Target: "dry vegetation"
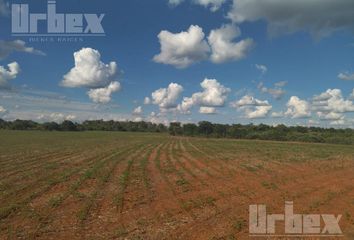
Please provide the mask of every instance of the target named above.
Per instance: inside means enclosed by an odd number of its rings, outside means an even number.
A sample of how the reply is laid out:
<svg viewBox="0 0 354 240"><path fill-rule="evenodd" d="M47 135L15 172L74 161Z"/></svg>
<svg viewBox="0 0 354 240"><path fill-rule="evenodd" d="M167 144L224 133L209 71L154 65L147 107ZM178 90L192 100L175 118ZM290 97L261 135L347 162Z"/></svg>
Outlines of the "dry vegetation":
<svg viewBox="0 0 354 240"><path fill-rule="evenodd" d="M61 132L16 132L0 131L0 239L248 239L248 205L253 204L267 204L269 211L276 213L283 212L284 200L293 200L295 204L295 211L301 213L323 213L344 214L340 224L348 239L353 239L354 225L354 146L315 144L225 140L171 137L164 134L153 134L98 132L65 133Z"/></svg>

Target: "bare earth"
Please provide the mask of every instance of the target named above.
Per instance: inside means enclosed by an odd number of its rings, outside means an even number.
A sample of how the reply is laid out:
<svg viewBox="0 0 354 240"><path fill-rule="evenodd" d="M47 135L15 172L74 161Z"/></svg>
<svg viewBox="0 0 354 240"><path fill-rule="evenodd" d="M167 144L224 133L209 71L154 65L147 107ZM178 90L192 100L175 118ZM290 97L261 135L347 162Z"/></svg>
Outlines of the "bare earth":
<svg viewBox="0 0 354 240"><path fill-rule="evenodd" d="M109 133L100 132L78 133L0 132L0 239L250 239L248 231L248 210L250 204L266 204L269 213L284 213L284 201L293 201L296 213L312 213L343 214L340 225L345 235L340 239L354 239L354 146L293 143L186 138L171 137L163 134Z"/></svg>

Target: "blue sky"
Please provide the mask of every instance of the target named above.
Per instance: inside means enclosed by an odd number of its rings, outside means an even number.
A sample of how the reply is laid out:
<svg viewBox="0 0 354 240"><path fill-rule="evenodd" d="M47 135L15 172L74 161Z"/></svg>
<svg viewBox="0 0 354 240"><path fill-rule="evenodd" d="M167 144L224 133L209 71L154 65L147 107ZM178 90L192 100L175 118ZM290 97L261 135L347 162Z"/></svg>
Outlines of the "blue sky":
<svg viewBox="0 0 354 240"><path fill-rule="evenodd" d="M96 37L83 36L76 42L58 42L58 38L68 40L72 37L54 37L54 42L37 42L26 36L13 36L11 32L11 4L29 3L30 13L43 13L47 11L47 1L0 1L0 67L0 117L11 120L17 118L41 121L61 121L65 119L80 121L87 119L143 120L166 123L171 121L196 122L203 120L225 123L256 123L323 126L328 127L353 127L354 121L354 57L354 2L345 0L334 1L324 0L302 1L274 1L266 0L260 5L254 0L195 0L173 1L169 0L89 1L66 0L58 1L56 5L58 13L84 13L105 14L102 23L106 36ZM84 59L93 58L103 65L100 73L114 69L104 67L111 62L115 62L119 68L107 77L103 77L85 70L96 66L88 65L74 70L74 52ZM11 72L7 65L15 62L19 65ZM43 34L47 30L44 23L39 28ZM114 87L110 83L120 83ZM161 49L162 44L166 46L165 50ZM149 101L144 104L146 96Z"/></svg>

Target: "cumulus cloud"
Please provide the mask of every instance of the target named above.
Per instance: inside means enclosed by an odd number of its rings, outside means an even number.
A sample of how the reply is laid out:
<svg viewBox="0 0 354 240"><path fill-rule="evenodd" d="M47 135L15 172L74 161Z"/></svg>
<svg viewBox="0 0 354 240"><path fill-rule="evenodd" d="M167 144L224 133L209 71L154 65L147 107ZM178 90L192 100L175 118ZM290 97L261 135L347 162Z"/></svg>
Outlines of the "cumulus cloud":
<svg viewBox="0 0 354 240"><path fill-rule="evenodd" d="M53 113L49 114L40 114L37 118L38 121L43 122L55 122L60 123L66 120L73 121L75 121L77 117L76 116L72 114L56 113Z"/></svg>
<svg viewBox="0 0 354 240"><path fill-rule="evenodd" d="M225 104L228 95L231 90L227 88L221 84L215 79L209 79L205 78L200 84L203 90L204 91L195 93L190 97L185 97L182 102L182 103L178 105L178 110L182 113L190 113L191 108L196 105L203 107L210 107L208 108L217 107L223 107Z"/></svg>
<svg viewBox="0 0 354 240"><path fill-rule="evenodd" d="M330 125L337 126L341 126L346 125L346 123L345 119L341 119L339 120L332 121L331 120Z"/></svg>
<svg viewBox="0 0 354 240"><path fill-rule="evenodd" d="M0 117L2 117L8 112L7 109L6 109L2 106L0 106Z"/></svg>
<svg viewBox="0 0 354 240"><path fill-rule="evenodd" d="M210 9L213 13L214 12L220 9L220 7L227 1L225 0L193 0L194 3L197 4L201 5L205 7L210 7Z"/></svg>
<svg viewBox="0 0 354 240"><path fill-rule="evenodd" d="M196 104L193 99L192 97L184 97L182 103L179 104L177 108L180 113L185 114L190 114L191 112L192 107Z"/></svg>
<svg viewBox="0 0 354 240"><path fill-rule="evenodd" d="M265 74L268 70L268 69L265 65L257 64L255 66L257 70L258 70L263 74Z"/></svg>
<svg viewBox="0 0 354 240"><path fill-rule="evenodd" d="M249 119L264 118L266 117L271 110L272 108L272 106L268 105L270 106L258 106L253 109L247 108L245 110L245 117Z"/></svg>
<svg viewBox="0 0 354 240"><path fill-rule="evenodd" d="M0 66L0 88L5 88L9 87L9 81L15 79L20 72L20 67L18 63L17 62L13 62L7 65L8 69L2 66Z"/></svg>
<svg viewBox="0 0 354 240"><path fill-rule="evenodd" d="M339 113L333 112L317 112L318 117L322 120L339 120L344 119L344 115Z"/></svg>
<svg viewBox="0 0 354 240"><path fill-rule="evenodd" d="M203 92L200 92L193 94L192 99L198 104L202 106L217 107L221 107L225 105L225 102L227 98L228 93L232 90L228 88L227 88L221 84L215 79L204 79L202 83L200 84L203 89Z"/></svg>
<svg viewBox="0 0 354 240"><path fill-rule="evenodd" d="M211 47L212 51L211 57L211 61L215 63L222 63L227 61L238 60L245 58L254 45L254 41L250 38L242 40L238 42L232 42L241 35L241 31L238 27L234 25L229 24L227 25L223 25L221 28L212 30L208 38L208 41Z"/></svg>
<svg viewBox="0 0 354 240"><path fill-rule="evenodd" d="M168 87L166 88L161 88L153 92L151 96L152 96L152 103L159 106L162 111L173 109L177 107L177 101L183 91L183 87L180 85L176 83L170 83Z"/></svg>
<svg viewBox="0 0 354 240"><path fill-rule="evenodd" d="M117 62L111 62L108 64L103 63L101 60L101 54L97 50L90 48L84 48L74 53L75 66L64 76L61 84L65 87L70 87L72 88L77 87L96 88L100 88L105 87L112 81L116 80L117 74Z"/></svg>
<svg viewBox="0 0 354 240"><path fill-rule="evenodd" d="M145 97L144 100L144 104L146 105L151 104L151 99L149 97Z"/></svg>
<svg viewBox="0 0 354 240"><path fill-rule="evenodd" d="M143 112L143 110L141 106L136 107L133 111L133 115L141 115Z"/></svg>
<svg viewBox="0 0 354 240"><path fill-rule="evenodd" d="M308 122L309 125L312 126L316 126L320 125L320 122L316 120L310 119Z"/></svg>
<svg viewBox="0 0 354 240"><path fill-rule="evenodd" d="M302 100L296 96L292 96L288 102L287 105L287 110L285 114L286 115L292 118L306 118L311 116L311 109L310 105L307 101L303 100Z"/></svg>
<svg viewBox="0 0 354 240"><path fill-rule="evenodd" d="M272 108L268 101L265 101L259 100L249 95L245 95L239 100L231 103L231 107L232 107L244 112L244 117L250 119L263 118L267 116L270 112Z"/></svg>
<svg viewBox="0 0 354 240"><path fill-rule="evenodd" d="M344 99L344 98L340 89L328 89L327 91L313 98L313 108L314 110L323 114L327 115L331 113L331 115L335 115L332 113L341 113L354 112L354 105L353 101Z"/></svg>
<svg viewBox="0 0 354 240"><path fill-rule="evenodd" d="M231 103L231 106L235 108L238 108L252 106L265 106L269 105L268 101L264 101L260 100L257 99L252 96L248 95L245 95L239 100Z"/></svg>
<svg viewBox="0 0 354 240"><path fill-rule="evenodd" d="M274 99L279 100L286 94L286 91L279 86L285 86L286 84L286 82L282 82L276 83L274 88L271 88L265 87L263 82L261 82L258 84L258 88L262 93L266 93L271 95Z"/></svg>
<svg viewBox="0 0 354 240"><path fill-rule="evenodd" d="M228 16L233 22L240 23L247 21L255 22L253 21L263 20L267 21L270 34L291 33L298 31L308 31L315 36L320 37L328 35L335 31L342 29L354 30L354 2L351 0L339 0L335 1L331 0L299 0L295 1L275 0L233 0L233 6Z"/></svg>
<svg viewBox="0 0 354 240"><path fill-rule="evenodd" d="M111 62L107 65L101 61L101 54L97 50L90 48L84 48L74 53L75 67L72 68L63 78L61 85L65 87L76 88L76 87L91 88L87 93L89 97L93 102L98 103L107 103L111 101L111 95L121 89L121 84L117 81L115 81L117 77L117 62Z"/></svg>
<svg viewBox="0 0 354 240"><path fill-rule="evenodd" d="M211 11L214 12L218 10L226 1L227 0L192 0L192 3L203 6L207 8L210 8ZM183 0L169 0L169 4L172 6L176 6L185 1Z"/></svg>
<svg viewBox="0 0 354 240"><path fill-rule="evenodd" d="M339 79L347 81L354 81L354 73L350 74L349 72L345 72L343 73L339 73L338 76Z"/></svg>
<svg viewBox="0 0 354 240"><path fill-rule="evenodd" d="M107 87L101 88L92 89L88 91L88 95L91 100L96 103L100 103L104 104L110 102L111 100L111 95L121 89L120 83L118 82L111 82Z"/></svg>
<svg viewBox="0 0 354 240"><path fill-rule="evenodd" d="M216 114L216 108L214 107L200 107L199 112L199 113L206 114Z"/></svg>
<svg viewBox="0 0 354 240"><path fill-rule="evenodd" d="M168 31L161 31L158 36L161 46L161 50L160 54L154 56L153 60L158 63L166 64L175 66L177 68L185 68L195 63L199 62L208 58L208 54L210 49L207 43L204 39L205 35L203 31L199 26L195 25L191 25L187 31L178 33L172 33Z"/></svg>
<svg viewBox="0 0 354 240"><path fill-rule="evenodd" d="M163 114L159 113L151 112L149 116L147 117L147 121L157 124L161 124L160 123L167 125L169 124L169 121Z"/></svg>
<svg viewBox="0 0 354 240"><path fill-rule="evenodd" d="M131 120L134 122L140 122L144 121L144 118L139 116L140 117L135 117L135 118Z"/></svg>
<svg viewBox="0 0 354 240"><path fill-rule="evenodd" d="M9 56L12 52L21 52L39 55L46 55L42 51L34 49L33 47L27 47L25 42L21 40L7 41L0 40L0 60L2 60Z"/></svg>
<svg viewBox="0 0 354 240"><path fill-rule="evenodd" d="M274 118L280 118L284 116L284 113L282 112L272 112L271 116Z"/></svg>

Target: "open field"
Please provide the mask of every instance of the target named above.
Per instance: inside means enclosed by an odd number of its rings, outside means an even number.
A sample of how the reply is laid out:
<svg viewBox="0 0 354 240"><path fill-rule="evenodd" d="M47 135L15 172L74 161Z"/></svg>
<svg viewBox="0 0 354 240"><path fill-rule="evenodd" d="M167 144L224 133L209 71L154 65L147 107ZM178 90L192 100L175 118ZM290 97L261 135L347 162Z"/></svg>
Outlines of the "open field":
<svg viewBox="0 0 354 240"><path fill-rule="evenodd" d="M172 137L162 134L125 133L108 132L32 132L0 131L0 239L248 239L248 208L250 204L266 204L271 213L284 213L284 201L294 201L296 213L316 213L343 214L340 225L345 235L344 239L354 239L354 146L336 145L207 139Z"/></svg>

